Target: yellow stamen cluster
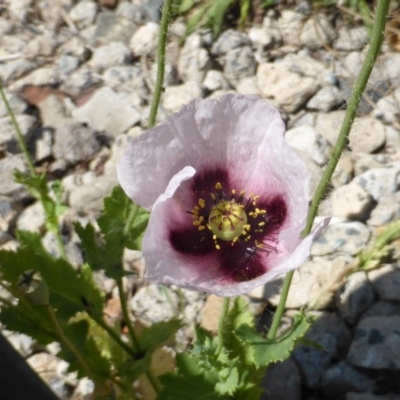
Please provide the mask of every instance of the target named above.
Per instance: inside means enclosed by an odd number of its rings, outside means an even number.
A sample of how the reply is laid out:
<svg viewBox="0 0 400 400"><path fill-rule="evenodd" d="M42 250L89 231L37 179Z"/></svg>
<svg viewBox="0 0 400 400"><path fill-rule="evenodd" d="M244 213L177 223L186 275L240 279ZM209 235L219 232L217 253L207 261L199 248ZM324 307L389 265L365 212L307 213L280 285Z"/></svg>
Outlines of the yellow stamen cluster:
<svg viewBox="0 0 400 400"><path fill-rule="evenodd" d="M248 241L251 240L251 231L258 232L263 232L262 228L266 225L265 221L249 223L247 218L251 216L253 220L265 214L266 210L260 209L256 207L259 196L254 196L250 194L246 205L242 204L245 194L245 190L240 190L238 198L235 188L231 192L231 197L227 198L222 192L223 186L218 181L215 185L215 193L211 193L210 196L214 205L207 209L207 203L205 199L199 198L198 203L191 212L194 219L193 224L200 231L207 229L211 231L216 250L222 249L217 240L228 241L233 245L240 240ZM255 240L256 247L260 248L264 245ZM246 212L250 205L253 210L250 212Z"/></svg>

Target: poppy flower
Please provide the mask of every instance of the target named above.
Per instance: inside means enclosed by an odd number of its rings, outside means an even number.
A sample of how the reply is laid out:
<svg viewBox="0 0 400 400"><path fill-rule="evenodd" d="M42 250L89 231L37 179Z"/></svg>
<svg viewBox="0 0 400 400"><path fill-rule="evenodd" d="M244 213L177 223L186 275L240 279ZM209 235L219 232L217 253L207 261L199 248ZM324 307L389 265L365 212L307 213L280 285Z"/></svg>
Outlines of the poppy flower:
<svg viewBox="0 0 400 400"><path fill-rule="evenodd" d="M232 296L245 293L277 276L299 267L309 256L312 240L328 223L330 219L325 219L312 234L303 239L299 236L304 228L308 209L310 175L303 161L284 139L284 124L278 111L258 96L229 94L219 100L201 99L192 101L162 124L150 130L131 142L117 167L120 184L131 199L152 212L144 237L142 248L149 280L161 284L173 284L187 289L207 291L222 296Z"/></svg>

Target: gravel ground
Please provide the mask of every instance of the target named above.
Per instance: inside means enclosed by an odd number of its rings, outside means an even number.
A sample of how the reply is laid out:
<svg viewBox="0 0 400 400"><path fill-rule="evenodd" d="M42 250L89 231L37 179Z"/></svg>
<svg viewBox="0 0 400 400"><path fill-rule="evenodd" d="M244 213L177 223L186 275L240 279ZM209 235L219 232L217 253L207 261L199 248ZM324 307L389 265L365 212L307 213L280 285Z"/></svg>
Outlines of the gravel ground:
<svg viewBox="0 0 400 400"><path fill-rule="evenodd" d="M400 217L400 41L395 30L400 20L400 13L392 9L390 27L386 34L382 53L358 112L347 150L340 160L332 182L332 190L322 204L320 215L333 215L332 224L313 246L311 259L295 274L287 305L287 321L302 307L311 307L319 318L307 335L309 339L319 343L325 350L299 345L289 360L268 369L263 400L331 400L400 400L400 255L399 240L391 244L374 270L357 270L359 252L372 245L376 237L386 226ZM0 3L0 77L39 171L46 172L50 179L61 179L65 190L64 199L69 208L61 223L70 261L79 266L82 256L77 236L72 231L72 221L95 221L102 207L102 200L118 183L114 167L127 144L146 129L151 96L153 91L160 1L68 0L6 0ZM287 125L287 139L305 160L313 174L312 193L332 150L368 40L368 32L361 22L336 9L315 11L306 1L279 5L256 16L259 20L242 31L226 28L216 41L209 30L199 30L185 38L185 21L179 18L171 24L167 53L167 78L158 117L159 122L194 98L218 98L227 92L256 93L278 107ZM13 181L12 169L27 169L4 106L0 106L0 248L16 249L15 228L44 232L45 222L41 205L33 201L25 189ZM140 279L125 281L131 295L129 302L134 318L146 323L168 319L178 313L188 325L178 333L178 348L183 349L193 335L195 321L212 330L216 329L220 298L185 291L181 300L173 288L168 289L169 303L163 290ZM24 335L3 331L12 343L62 399L91 399L92 382L67 373L67 364L56 357L57 349L51 346L38 353L36 343ZM278 279L247 295L262 330L266 328L278 300L282 279ZM97 281L108 297L107 310L117 320L121 318L114 283L98 273ZM125 265L143 277L143 263L138 252L126 251ZM46 232L42 239L49 252L57 256L55 236Z"/></svg>

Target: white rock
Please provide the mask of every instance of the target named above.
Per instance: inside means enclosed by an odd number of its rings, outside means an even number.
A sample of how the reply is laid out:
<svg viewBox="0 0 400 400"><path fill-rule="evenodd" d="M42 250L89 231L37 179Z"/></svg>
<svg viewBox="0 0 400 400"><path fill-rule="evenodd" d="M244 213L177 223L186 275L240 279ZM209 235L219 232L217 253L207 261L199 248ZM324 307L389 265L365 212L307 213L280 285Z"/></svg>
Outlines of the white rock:
<svg viewBox="0 0 400 400"><path fill-rule="evenodd" d="M27 106L27 102L17 95L4 89L5 95L12 110L14 114L21 114L26 110ZM1 101L0 104L0 118L7 116L8 118L8 112L6 107L3 101Z"/></svg>
<svg viewBox="0 0 400 400"><path fill-rule="evenodd" d="M304 25L301 32L300 36L300 40L303 45L312 48L316 48L323 47L330 44L336 36L336 32L326 15L320 12L316 18L312 17L307 20Z"/></svg>
<svg viewBox="0 0 400 400"><path fill-rule="evenodd" d="M18 59L16 60L5 63L0 63L0 79L4 82L6 82L17 79L26 74L30 72L37 67L37 63L23 59Z"/></svg>
<svg viewBox="0 0 400 400"><path fill-rule="evenodd" d="M350 183L350 184L339 187L332 194L331 200L332 208L332 215L336 217L343 218L350 220L356 220L365 221L367 214L371 209L373 202L372 196L364 189L360 186L354 183Z"/></svg>
<svg viewBox="0 0 400 400"><path fill-rule="evenodd" d="M257 86L260 88L262 96L269 98L275 99L279 106L289 113L294 113L302 106L303 106L310 97L315 94L318 89L318 83L316 79L311 77L304 77L292 72L288 67L280 65L277 63L266 63L259 66L257 72Z"/></svg>
<svg viewBox="0 0 400 400"><path fill-rule="evenodd" d="M248 34L250 39L254 45L258 46L262 46L262 48L268 48L273 47L275 43L280 43L282 39L281 35L279 31L276 27L271 26L272 24L270 18L266 17L263 22L263 27L250 27Z"/></svg>
<svg viewBox="0 0 400 400"><path fill-rule="evenodd" d="M139 28L133 35L130 41L130 48L135 56L145 56L153 52L157 48L159 27L158 23L152 22L148 22L147 24Z"/></svg>
<svg viewBox="0 0 400 400"><path fill-rule="evenodd" d="M229 51L242 46L250 45L252 43L246 33L242 33L232 29L228 29L222 33L219 37L213 44L211 50L211 54L218 56L225 55Z"/></svg>
<svg viewBox="0 0 400 400"><path fill-rule="evenodd" d="M343 99L342 98L339 88L335 86L325 86L318 91L307 103L307 108L324 112L327 112L339 105Z"/></svg>
<svg viewBox="0 0 400 400"><path fill-rule="evenodd" d="M140 91L144 90L146 86L144 78L144 74L142 69L136 66L117 66L106 70L102 75L103 79L111 88L116 89L127 91Z"/></svg>
<svg viewBox="0 0 400 400"><path fill-rule="evenodd" d="M112 42L112 43L99 47L94 50L92 58L88 64L96 71L101 72L107 69L112 67L121 66L127 62L131 58L131 53L128 47L124 43L120 42Z"/></svg>
<svg viewBox="0 0 400 400"><path fill-rule="evenodd" d="M371 233L369 229L365 225L360 222L342 222L329 225L322 235L315 239L311 249L311 256L321 256L334 253L344 253L352 255L356 255L363 249L370 239Z"/></svg>
<svg viewBox="0 0 400 400"><path fill-rule="evenodd" d="M252 48L249 46L245 46L237 48L231 50L226 54L224 62L224 75L227 80L233 85L237 84L240 79L248 77L254 76L256 71L256 61L254 57Z"/></svg>
<svg viewBox="0 0 400 400"><path fill-rule="evenodd" d="M373 117L378 118L388 123L394 123L399 119L400 115L400 109L398 101L392 93L379 99L375 105L372 115Z"/></svg>
<svg viewBox="0 0 400 400"><path fill-rule="evenodd" d="M386 142L385 147L386 153L391 154L399 154L400 152L400 131L390 126L386 126L385 128L386 138Z"/></svg>
<svg viewBox="0 0 400 400"><path fill-rule="evenodd" d="M377 168L371 169L367 171L362 174L355 177L352 182L353 182L361 186L372 195L374 199L378 201L382 196L386 196L396 192L399 188L400 184L400 163L394 163L385 168Z"/></svg>
<svg viewBox="0 0 400 400"><path fill-rule="evenodd" d="M192 100L202 97L203 93L202 89L197 82L193 81L189 81L181 85L175 86L170 86L166 88L162 99L162 103L164 107L167 111L174 112L178 111L183 105L188 103Z"/></svg>
<svg viewBox="0 0 400 400"><path fill-rule="evenodd" d="M7 150L15 150L12 152L19 152L20 150L16 143L16 133L15 128L9 116L4 117L0 118L0 145L5 146ZM21 114L23 115L15 115L17 122L22 134L25 139L29 138L30 131L37 122L36 118L30 115Z"/></svg>
<svg viewBox="0 0 400 400"><path fill-rule="evenodd" d="M95 2L88 0L84 0L79 2L70 10L69 15L71 19L79 29L83 29L88 27L92 25L96 17L97 11L97 5Z"/></svg>
<svg viewBox="0 0 400 400"><path fill-rule="evenodd" d="M365 26L361 26L352 28L346 26L342 26L339 30L339 35L337 39L334 44L334 48L338 50L347 51L361 50L369 41L367 29Z"/></svg>
<svg viewBox="0 0 400 400"><path fill-rule="evenodd" d="M128 104L116 93L111 88L104 87L96 91L96 93L82 106L75 109L72 113L73 117L78 121L85 123L96 130L105 131L109 134L114 136L124 132L137 123L140 119L140 114L134 107Z"/></svg>
<svg viewBox="0 0 400 400"><path fill-rule="evenodd" d="M209 70L206 74L206 75L203 81L203 86L207 89L211 91L213 91L221 89L225 90L229 88L229 84L228 83L225 79L221 71L215 70Z"/></svg>
<svg viewBox="0 0 400 400"><path fill-rule="evenodd" d="M332 177L331 182L335 188L346 184L350 182L353 177L354 173L354 167L353 162L351 156L347 153L343 153L337 165Z"/></svg>
<svg viewBox="0 0 400 400"><path fill-rule="evenodd" d="M305 18L303 14L296 12L292 10L284 9L281 14L280 18L278 20L278 28L280 31L284 44L296 46L300 46L300 39L299 41L301 31L304 24Z"/></svg>
<svg viewBox="0 0 400 400"><path fill-rule="evenodd" d="M351 154L354 161L354 169L355 175L359 175L371 169L376 168L385 168L389 167L392 162L397 161L396 156L391 155L382 153L380 154L375 154L355 153L355 152Z"/></svg>
<svg viewBox="0 0 400 400"><path fill-rule="evenodd" d="M300 126L302 127L293 128L286 131L285 137L289 145L294 148L307 154L313 161L319 165L323 165L328 160L330 147L326 140L320 135L310 126Z"/></svg>
<svg viewBox="0 0 400 400"><path fill-rule="evenodd" d="M14 171L18 170L22 172L27 172L27 167L24 155L20 154L10 155L1 159L0 160L0 195L11 196L17 201L30 196L24 186L19 183L15 182L14 177Z"/></svg>
<svg viewBox="0 0 400 400"><path fill-rule="evenodd" d="M355 119L352 130L349 137L350 145L354 152L372 153L382 147L386 141L385 127L381 122L373 118L367 117ZM334 145L339 134L340 128L344 118L344 111L335 111L327 114L319 113L316 118L315 129L332 145Z"/></svg>
<svg viewBox="0 0 400 400"><path fill-rule="evenodd" d="M18 217L16 224L18 230L25 230L27 231L43 233L45 226L45 215L43 207L41 202L37 201L32 205L26 207Z"/></svg>
<svg viewBox="0 0 400 400"><path fill-rule="evenodd" d="M99 211L103 209L103 202L104 198L110 195L114 187L118 185L118 180L109 174L108 176L100 176L94 180L81 186L76 187L71 190L69 198L69 205L76 210L88 212L89 211Z"/></svg>
<svg viewBox="0 0 400 400"><path fill-rule="evenodd" d="M237 93L246 94L255 94L259 95L261 94L256 82L256 77L247 77L240 80L239 81L236 86L236 91Z"/></svg>
<svg viewBox="0 0 400 400"><path fill-rule="evenodd" d="M40 86L51 85L55 85L60 83L60 78L58 70L54 65L50 67L45 67L37 69L25 77L20 79L10 86L10 90L18 91L27 85Z"/></svg>
<svg viewBox="0 0 400 400"><path fill-rule="evenodd" d="M203 79L207 70L211 64L211 60L207 50L202 47L202 39L200 35L195 33L191 35L187 38L179 56L178 67L179 76L181 77L184 82L190 80L201 82Z"/></svg>
<svg viewBox="0 0 400 400"><path fill-rule="evenodd" d="M370 226L381 226L385 225L389 223L400 219L400 191L388 196L381 196L378 204L372 211L370 217L366 223Z"/></svg>

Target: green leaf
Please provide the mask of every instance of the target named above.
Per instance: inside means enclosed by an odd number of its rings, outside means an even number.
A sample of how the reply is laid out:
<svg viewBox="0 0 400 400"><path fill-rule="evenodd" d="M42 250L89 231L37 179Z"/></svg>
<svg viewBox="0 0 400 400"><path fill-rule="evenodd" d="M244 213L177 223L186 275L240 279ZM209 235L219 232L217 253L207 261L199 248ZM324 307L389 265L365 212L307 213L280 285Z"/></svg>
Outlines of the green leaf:
<svg viewBox="0 0 400 400"><path fill-rule="evenodd" d="M120 187L115 187L110 197L104 199L104 209L102 214L98 221L99 226L103 235L101 242L96 236L93 226L89 225L83 227L79 224L75 224L75 229L81 240L87 262L90 264L93 270L97 270L104 269L107 276L114 279L118 279L132 272L127 272L122 269L122 256L125 247L136 250L140 249L143 234L147 226L149 213L145 210L131 201L126 195Z"/></svg>
<svg viewBox="0 0 400 400"><path fill-rule="evenodd" d="M43 247L40 235L32 232L18 231L18 237L21 243L21 247L15 252L2 250L0 252L0 271L2 275L2 279L7 281L17 288L18 279L25 271L32 270L38 271L50 289L50 301L53 307L57 309L60 316L67 319L73 316L80 311L88 311L101 314L104 300L103 295L97 287L92 278L92 273L90 269L87 265L83 265L80 271L75 270L73 266L63 259L54 259Z"/></svg>
<svg viewBox="0 0 400 400"><path fill-rule="evenodd" d="M178 14L181 14L186 12L190 10L195 4L195 0L182 0L179 5L179 7L177 11Z"/></svg>
<svg viewBox="0 0 400 400"><path fill-rule="evenodd" d="M222 382L218 382L215 386L216 391L220 394L223 395L227 394L232 395L237 389L239 382L239 373L237 367L232 367L234 368L226 368L221 370L219 375L221 376L225 375L224 378L225 378Z"/></svg>
<svg viewBox="0 0 400 400"><path fill-rule="evenodd" d="M142 354L142 356L136 359L128 359L117 368L120 375L124 377L126 380L131 382L137 379L141 375L147 372L151 364L151 360L152 352L147 351Z"/></svg>
<svg viewBox="0 0 400 400"><path fill-rule="evenodd" d="M229 396L221 395L215 392L215 386L218 381L218 374L209 371L205 371L200 362L194 357L187 354L178 354L176 357L178 371L174 373L168 373L158 378L163 385L163 389L157 397L157 400L199 400L203 399L212 400L234 400Z"/></svg>
<svg viewBox="0 0 400 400"><path fill-rule="evenodd" d="M186 35L188 35L194 31L194 30L202 25L204 25L202 22L203 18L208 10L212 5L212 1L209 1L201 7L192 17L188 19L186 26Z"/></svg>
<svg viewBox="0 0 400 400"><path fill-rule="evenodd" d="M144 329L140 337L140 341L142 348L148 350L152 350L159 346L163 345L167 341L182 327L182 323L176 319L172 319L172 320L155 323L149 327Z"/></svg>
<svg viewBox="0 0 400 400"><path fill-rule="evenodd" d="M265 337L261 336L247 325L240 326L236 331L236 333L241 340L248 343L252 350L255 363L257 367L263 367L275 362L282 361L288 358L297 340L303 336L310 325L310 323L304 315L299 314L295 317L292 329L280 338L274 341L271 341Z"/></svg>

